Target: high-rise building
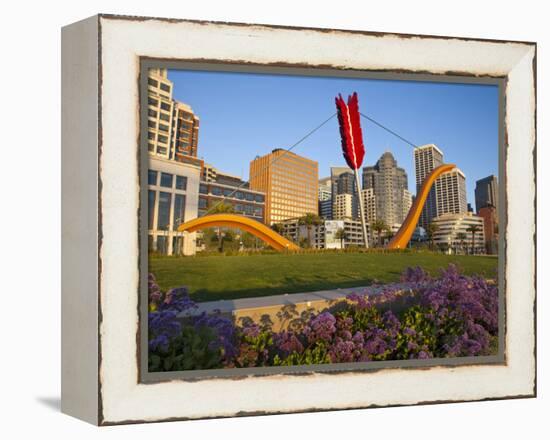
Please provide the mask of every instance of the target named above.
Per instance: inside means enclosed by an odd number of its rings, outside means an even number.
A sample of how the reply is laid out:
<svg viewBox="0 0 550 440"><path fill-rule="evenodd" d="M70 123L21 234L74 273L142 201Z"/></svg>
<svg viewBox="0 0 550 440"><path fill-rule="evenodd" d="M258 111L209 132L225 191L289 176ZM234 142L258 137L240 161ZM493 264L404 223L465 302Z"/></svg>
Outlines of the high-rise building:
<svg viewBox="0 0 550 440"><path fill-rule="evenodd" d="M172 142L174 151L174 159L184 162L186 157L197 157L198 149L199 117L194 114L192 109L189 105L176 101L175 101L173 117L173 123L174 127L173 132L173 138Z"/></svg>
<svg viewBox="0 0 550 440"><path fill-rule="evenodd" d="M171 160L199 165L201 161L197 159L198 147L199 119L194 113L190 106L173 99L173 84L168 78L166 69L149 69L148 78L148 146L149 154Z"/></svg>
<svg viewBox="0 0 550 440"><path fill-rule="evenodd" d="M366 224L370 224L374 222L377 218L377 199L373 188L362 189L361 193L363 198L363 204L365 212L365 218Z"/></svg>
<svg viewBox="0 0 550 440"><path fill-rule="evenodd" d="M331 190L333 206L333 218L336 219L334 214L335 210L336 196L338 195L347 194L351 195L352 211L351 218L359 218L358 192L355 176L349 167L331 167Z"/></svg>
<svg viewBox="0 0 550 440"><path fill-rule="evenodd" d="M403 208L402 215L403 221L407 216L412 206L413 202L413 196L411 192L406 189L405 189L403 193Z"/></svg>
<svg viewBox="0 0 550 440"><path fill-rule="evenodd" d="M319 214L322 218L327 219L332 219L332 200L331 181L330 176L319 180L318 200L319 210Z"/></svg>
<svg viewBox="0 0 550 440"><path fill-rule="evenodd" d="M467 208L465 176L461 170L455 167L454 169L443 174L435 181L436 199L436 210L437 216L453 213L456 214L464 213L468 212Z"/></svg>
<svg viewBox="0 0 550 440"><path fill-rule="evenodd" d="M495 207L491 205L482 207L477 214L484 219L484 230L486 245L487 253L492 254L496 254L498 250L498 232L497 211Z"/></svg>
<svg viewBox="0 0 550 440"><path fill-rule="evenodd" d="M352 194L345 193L343 194L337 194L335 199L333 203L333 218L336 219L354 218L354 212L353 207L354 207Z"/></svg>
<svg viewBox="0 0 550 440"><path fill-rule="evenodd" d="M380 158L374 166L368 166L363 168L363 189L373 189L376 200L376 218L383 221L389 226L400 224L404 221L404 206L408 184L407 174L403 168L397 166L397 162L391 152L387 151Z"/></svg>
<svg viewBox="0 0 550 440"><path fill-rule="evenodd" d="M318 163L314 161L283 149L274 149L271 153L254 159L250 164L250 173L249 181L251 190L263 192L266 196L265 207L265 223L270 224L277 223L286 219L300 217L309 213L318 214Z"/></svg>
<svg viewBox="0 0 550 440"><path fill-rule="evenodd" d="M434 143L414 148L414 157L416 180L416 192L418 193L426 177L430 174L432 170L443 164L443 153ZM419 219L418 225L425 229L432 219L437 216L437 210L436 189L434 184L430 190Z"/></svg>
<svg viewBox="0 0 550 440"><path fill-rule="evenodd" d="M475 194L476 211L479 213L482 208L489 206L495 206L497 214L498 212L498 185L497 176L491 175L476 181Z"/></svg>

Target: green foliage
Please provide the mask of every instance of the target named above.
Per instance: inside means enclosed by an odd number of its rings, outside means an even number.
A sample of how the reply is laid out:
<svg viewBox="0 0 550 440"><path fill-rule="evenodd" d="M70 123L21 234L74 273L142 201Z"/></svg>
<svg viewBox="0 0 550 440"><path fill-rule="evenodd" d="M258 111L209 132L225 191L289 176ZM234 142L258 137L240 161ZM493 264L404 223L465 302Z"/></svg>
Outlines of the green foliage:
<svg viewBox="0 0 550 440"><path fill-rule="evenodd" d="M273 366L286 366L303 365L322 364L326 364L331 362L328 351L328 347L326 343L321 341L318 341L300 353L295 351L290 354L283 359L278 354L273 357Z"/></svg>
<svg viewBox="0 0 550 440"><path fill-rule="evenodd" d="M214 330L208 327L202 327L196 328L192 326L186 325L182 329L179 335L171 339L169 348L167 353L151 353L149 357L149 372L192 370L218 368L222 368L222 354L220 349L213 350L209 347L216 337Z"/></svg>
<svg viewBox="0 0 550 440"><path fill-rule="evenodd" d="M431 352L435 352L437 345L437 333L434 320L429 318L433 311L416 305L408 309L403 313L402 320L403 331L399 332L397 336L396 359L408 359L416 356L420 351Z"/></svg>

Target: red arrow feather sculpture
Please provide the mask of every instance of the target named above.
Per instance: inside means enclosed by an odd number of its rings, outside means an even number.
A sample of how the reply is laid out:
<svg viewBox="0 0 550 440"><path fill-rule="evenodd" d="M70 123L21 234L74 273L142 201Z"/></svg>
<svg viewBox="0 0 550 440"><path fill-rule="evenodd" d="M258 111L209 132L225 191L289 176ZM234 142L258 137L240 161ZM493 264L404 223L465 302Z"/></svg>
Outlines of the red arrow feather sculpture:
<svg viewBox="0 0 550 440"><path fill-rule="evenodd" d="M368 248L368 240L361 189L358 170L361 166L363 162L365 151L360 123L360 116L358 104L358 96L356 92L349 96L347 104L340 94L335 99L342 143L342 149L344 157L349 167L354 170L362 225L364 243L366 248Z"/></svg>
<svg viewBox="0 0 550 440"><path fill-rule="evenodd" d="M360 117L358 105L358 98L357 93L353 93L350 97L349 95L347 105L341 95L335 98L338 113L338 117L342 142L342 149L344 157L348 165L351 169L356 170L361 167L365 153L360 122Z"/></svg>

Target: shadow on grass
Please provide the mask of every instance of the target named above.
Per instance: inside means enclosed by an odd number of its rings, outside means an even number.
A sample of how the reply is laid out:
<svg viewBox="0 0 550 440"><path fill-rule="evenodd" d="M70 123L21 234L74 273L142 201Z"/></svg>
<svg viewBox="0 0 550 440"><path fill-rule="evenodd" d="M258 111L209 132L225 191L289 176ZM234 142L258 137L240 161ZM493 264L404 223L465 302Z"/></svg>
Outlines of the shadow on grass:
<svg viewBox="0 0 550 440"><path fill-rule="evenodd" d="M292 278L286 277L284 286L263 287L244 289L238 289L219 291L213 291L206 289L199 289L191 294L192 299L198 302L214 301L224 299L229 300L245 298L258 297L296 293L312 292L316 291L333 290L340 288L347 288L369 286L376 281L371 278L357 278L347 281L330 282L323 278L320 278L318 283L314 282L301 283Z"/></svg>

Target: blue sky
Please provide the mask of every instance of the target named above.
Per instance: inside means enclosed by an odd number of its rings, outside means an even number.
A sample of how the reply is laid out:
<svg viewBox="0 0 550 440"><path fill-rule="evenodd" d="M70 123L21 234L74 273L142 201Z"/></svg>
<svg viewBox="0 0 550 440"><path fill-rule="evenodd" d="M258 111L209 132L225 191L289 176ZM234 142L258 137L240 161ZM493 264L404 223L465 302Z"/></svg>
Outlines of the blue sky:
<svg viewBox="0 0 550 440"><path fill-rule="evenodd" d="M444 162L456 164L465 174L469 201L475 209L474 196L475 181L491 174L498 175L498 86L404 81L259 74L170 70L167 77L174 82L174 98L190 105L200 118L199 157L222 170L248 179L249 162L257 155L263 155L275 148L288 148L316 126L336 112L334 98L339 92L345 97L354 91L358 91L360 111L381 123L417 145L434 143L444 152ZM387 149L393 153L399 165L407 171L410 190L415 194L415 179L412 147L363 118L361 122L366 149L364 165L373 165ZM331 166L344 166L337 119L333 119L295 148L293 152L318 161L320 177L329 176Z"/></svg>

